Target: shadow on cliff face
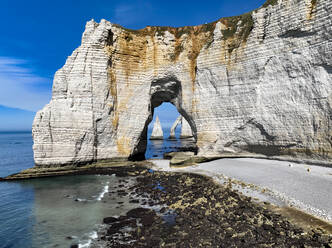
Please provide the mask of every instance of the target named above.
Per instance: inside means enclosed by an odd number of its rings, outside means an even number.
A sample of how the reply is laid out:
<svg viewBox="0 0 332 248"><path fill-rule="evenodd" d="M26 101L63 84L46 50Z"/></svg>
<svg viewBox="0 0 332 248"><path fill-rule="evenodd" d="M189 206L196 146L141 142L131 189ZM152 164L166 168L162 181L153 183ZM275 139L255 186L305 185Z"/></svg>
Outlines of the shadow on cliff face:
<svg viewBox="0 0 332 248"><path fill-rule="evenodd" d="M149 125L153 119L154 113L156 108L160 106L164 103L169 103L175 106L178 112L188 123L191 129L193 136L192 149L197 150L196 145L197 135L196 126L191 115L189 110L184 107L182 103L182 89L181 82L174 77L167 77L160 79L156 80L151 83L150 92L150 100L149 111L150 113L146 120L144 128L141 133L140 139L137 146L135 148L133 153L129 159L134 161L146 159L146 154L148 142L148 129ZM167 115L167 112L162 114ZM165 152L170 150L168 148ZM164 138L165 141L165 135Z"/></svg>

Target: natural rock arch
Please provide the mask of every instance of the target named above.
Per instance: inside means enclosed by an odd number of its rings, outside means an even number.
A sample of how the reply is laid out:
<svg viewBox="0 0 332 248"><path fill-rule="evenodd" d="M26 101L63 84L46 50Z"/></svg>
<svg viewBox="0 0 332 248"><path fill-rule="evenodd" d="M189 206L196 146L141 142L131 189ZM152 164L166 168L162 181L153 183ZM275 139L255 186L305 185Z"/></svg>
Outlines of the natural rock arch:
<svg viewBox="0 0 332 248"><path fill-rule="evenodd" d="M139 158L144 150L142 143L154 107L164 101L171 101L190 124L197 142L198 156L263 156L281 159L314 160L326 163L332 163L332 61L332 27L330 23L332 16L330 0L284 0L272 1L268 0L262 7L240 16L222 18L212 23L187 27L149 27L139 30L130 30L104 20L97 23L92 20L87 23L81 44L67 60L63 67L54 76L52 99L36 116L33 124L34 154L35 164L44 166L86 163L101 160Z"/></svg>
<svg viewBox="0 0 332 248"><path fill-rule="evenodd" d="M168 76L163 78L155 80L151 82L150 91L149 96L150 94L149 114L147 118L138 143L130 157L131 160L140 160L145 159L144 155L146 151L147 141L147 133L148 127L151 122L153 118L154 113L154 109L160 105L165 102L169 102L173 104L181 115L187 120L192 130L193 135L195 140L197 140L197 131L195 123L190 113L190 111L185 109L182 104L182 86L180 81L174 76Z"/></svg>

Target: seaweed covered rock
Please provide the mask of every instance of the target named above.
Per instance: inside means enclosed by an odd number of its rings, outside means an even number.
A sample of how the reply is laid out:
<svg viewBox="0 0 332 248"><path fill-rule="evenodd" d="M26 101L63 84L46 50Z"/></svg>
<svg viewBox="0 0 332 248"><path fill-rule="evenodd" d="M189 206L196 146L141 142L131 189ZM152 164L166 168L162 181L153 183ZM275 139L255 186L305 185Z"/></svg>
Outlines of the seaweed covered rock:
<svg viewBox="0 0 332 248"><path fill-rule="evenodd" d="M137 178L138 182L132 189L138 197L149 195L149 207L131 209L127 214L118 218L117 222L113 222L106 226L105 230L100 232L97 240L93 241L92 247L120 247L124 248L135 247L207 247L212 248L225 247L332 247L332 235L323 229L303 228L295 225L280 214L270 210L268 205L260 204L232 189L229 184L221 185L217 184L211 179L204 176L192 174L151 171Z"/></svg>

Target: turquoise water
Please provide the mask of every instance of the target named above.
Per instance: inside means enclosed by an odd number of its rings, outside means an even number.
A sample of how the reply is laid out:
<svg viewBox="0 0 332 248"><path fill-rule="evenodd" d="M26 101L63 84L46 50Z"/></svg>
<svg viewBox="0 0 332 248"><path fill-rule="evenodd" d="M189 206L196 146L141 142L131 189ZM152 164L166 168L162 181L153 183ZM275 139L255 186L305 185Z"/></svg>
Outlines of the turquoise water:
<svg viewBox="0 0 332 248"><path fill-rule="evenodd" d="M104 217L122 213L116 209L117 205L117 197L113 200L112 196L107 194L112 185L118 185L118 177L106 176L86 175L84 176L71 176L24 181L18 183L8 182L0 184L0 218L1 228L0 233L1 247L69 247L71 244L78 243L82 244L87 243L97 230ZM127 203L129 200L120 199Z"/></svg>
<svg viewBox="0 0 332 248"><path fill-rule="evenodd" d="M88 247L89 242L95 235L104 217L124 214L136 205L129 202L127 195L120 198L115 192L121 178L114 176L86 175L82 176L69 176L29 180L16 182L0 182L0 248L29 248L68 247L72 244L81 244L80 247ZM31 133L0 133L0 178L15 173L33 166L32 137ZM146 158L160 158L164 152L175 151L184 142L164 140L165 141L149 141L146 154ZM134 179L122 178L128 181L127 187L132 184ZM164 134L166 138L170 130Z"/></svg>
<svg viewBox="0 0 332 248"><path fill-rule="evenodd" d="M102 220L106 216L122 213L117 207L117 197L106 194L112 187L118 185L119 178L112 176L87 175L85 176L71 176L30 180L15 182L0 182L0 248L51 247L68 247L74 243L86 244L94 234ZM0 133L0 176L2 177L22 170L33 166L32 138L31 133ZM125 202L129 199L120 199ZM122 210L126 210L125 206Z"/></svg>

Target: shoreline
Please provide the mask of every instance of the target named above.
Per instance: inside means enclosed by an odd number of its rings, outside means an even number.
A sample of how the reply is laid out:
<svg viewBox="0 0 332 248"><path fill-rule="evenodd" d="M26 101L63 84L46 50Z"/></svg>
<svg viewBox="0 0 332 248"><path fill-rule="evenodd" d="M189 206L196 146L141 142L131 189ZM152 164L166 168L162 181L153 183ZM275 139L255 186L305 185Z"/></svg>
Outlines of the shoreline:
<svg viewBox="0 0 332 248"><path fill-rule="evenodd" d="M176 247L218 247L223 244L227 247L231 246L242 247L252 247L256 245L269 246L277 244L282 247L289 247L294 244L297 248L304 245L317 247L332 244L332 225L322 226L322 223L314 223L307 225L300 222L305 220L308 216L293 210L293 214L298 216L298 221L286 217L286 212L275 209L269 204L255 201L250 197L244 195L231 187L229 183L220 184L208 176L187 172L154 171L150 169L146 171L142 170L137 178L138 182L129 193L134 199L144 196L149 199L139 207L131 210L121 216L109 216L104 219L105 227L98 232L98 238L92 241L92 248L99 247Z"/></svg>
<svg viewBox="0 0 332 248"><path fill-rule="evenodd" d="M71 165L60 167L33 167L14 174L9 175L5 177L0 177L0 182L5 182L35 179L49 177L68 176L93 174L109 174L110 170L125 167L139 168L141 167L152 166L152 163L146 160L144 161L133 162L131 161L121 161L103 162L99 162L86 165L82 166L75 166Z"/></svg>
<svg viewBox="0 0 332 248"><path fill-rule="evenodd" d="M72 175L89 173L93 174L100 170L115 167L119 167L131 165L141 165L148 164L152 165L151 161L164 160L162 159L154 158L138 161L131 161L122 158L118 159L114 159L80 163L76 165L72 164L48 166L35 165L34 167L3 177L0 177L0 181L4 181L28 179L57 176ZM332 168L332 164L330 161L302 158L298 158L290 156L267 156L262 154L250 153L227 153L222 155L210 156L198 156L200 155L189 156L177 165L174 167L186 167L218 160L233 159L252 159L276 161L286 162L324 167L327 168ZM170 153L180 153L188 151L185 149ZM165 154L170 154L165 152L164 156L165 158Z"/></svg>
<svg viewBox="0 0 332 248"><path fill-rule="evenodd" d="M277 163L278 167L275 173L277 174L284 169L286 162L290 167L286 169L288 174L296 169L302 168L302 174L306 174L304 178L310 177L314 174L316 169L329 171L328 176L328 183L332 188L332 168L324 166L320 164L314 166L310 165L297 163L292 164L287 161L274 160L261 157L255 158L242 157L220 158L212 157L208 159L196 156L190 157L189 155L189 159L194 158L194 162L185 163L187 161L182 162L178 165L169 165L172 160L158 159L153 159L135 162L131 161L103 161L81 166L45 167L33 167L0 179L0 181L10 181L36 179L46 177L53 177L71 175L102 174L109 174L110 170L117 169L121 167L144 168L152 168L157 170L173 172L188 172L207 176L212 178L221 184L226 181L232 183L235 189L246 195L258 200L268 202L275 205L293 207L322 220L332 223L332 209L326 214L326 205L321 212L322 208L309 206L305 204L297 198L298 193L295 188L288 192L273 189L270 185L260 184L260 181L252 181L240 174L240 178L236 173L244 168L233 163L243 160L247 163L251 161L256 161L256 164L262 164L258 171L251 162L250 168L245 168L248 175L256 173L261 173L269 169L270 164ZM329 186L325 183L325 187L321 188L313 183L312 186L317 188L316 192L309 188L313 196L322 194L321 190L328 190ZM332 197L325 192L327 197L321 197L322 202L331 197L331 202L327 205L328 209L332 204ZM275 180L275 174L269 175L268 174L263 176L268 180ZM227 171L223 171L225 164L230 164ZM309 171L314 168L312 172L304 172L304 168ZM297 176L290 179L297 181ZM296 192L293 196L288 193ZM319 181L315 181L319 186ZM320 198L316 202L320 203ZM301 184L302 187L307 185ZM196 162L195 159L199 161L201 162Z"/></svg>
<svg viewBox="0 0 332 248"><path fill-rule="evenodd" d="M232 183L234 188L246 195L262 201L266 201L276 205L283 206L294 207L323 220L332 223L332 210L330 207L332 204L332 198L329 190L332 186L332 170L331 168L318 165L316 166L301 164L292 164L287 161L282 161L246 158L233 158L229 159L219 159L190 166L177 167L175 166L170 166L168 160L150 160L156 165L152 168L158 170L174 172L187 172L194 173L211 177L219 183L228 182Z"/></svg>
<svg viewBox="0 0 332 248"><path fill-rule="evenodd" d="M262 199L274 204L278 201L291 207L294 206L301 210L313 215L326 221L332 222L332 210L326 219L326 214L316 214L321 210L310 207L304 205L294 197L290 197L288 193L272 189L267 185L259 185L256 181L251 182L245 177L239 178L234 172L242 169L241 167L232 165L232 170L225 173L220 169L225 163L232 164L239 160L252 161L256 161L264 164L258 173L267 169L270 163L278 163L278 165L287 163L291 167L304 167L309 172L313 168L321 168L329 171L330 181L330 185L332 188L332 168L319 164L314 165L302 164L298 161L295 161L295 164L291 164L289 160L274 160L271 158L242 156L222 158L216 157L205 158L197 156L185 155L184 158L179 160L179 164L172 164L172 156L168 157L166 153L165 156L171 160L159 159L152 159L134 162L130 161L117 160L113 161L101 161L79 166L69 165L61 167L40 167L36 166L2 178L0 176L0 181L11 181L33 179L48 177L53 177L71 175L102 174L109 174L108 169L122 167L147 167L167 171L192 172L208 176L215 179L221 183L225 180L231 180L242 193L246 194L244 190L240 187L246 184L246 189L251 188L251 194L246 195L256 197L258 191L263 191L266 199ZM264 177L273 179L274 175L265 175ZM250 167L248 172L248 174L252 174L253 167ZM278 167L276 173L282 169L282 167ZM320 188L314 194L320 194ZM180 154L183 152L172 152L175 154ZM289 167L287 174L292 171ZM329 205L332 206L332 199ZM304 173L308 175L313 173ZM297 178L291 178L296 181ZM327 194L327 198L331 198ZM316 187L313 183L313 187ZM219 164L222 166L217 166Z"/></svg>
<svg viewBox="0 0 332 248"><path fill-rule="evenodd" d="M312 237L324 237L319 242L332 243L332 225L293 208L278 208L268 203L253 198L245 194L232 185L241 184L233 179L222 181L212 175L202 175L191 170L196 169L200 166L206 166L206 163L180 168L168 168L174 171L163 171L162 166L156 167L156 162L170 163L165 160L152 160L139 162L122 162L102 163L82 167L50 168L27 169L24 173L14 175L18 180L50 176L78 175L91 174L115 174L120 177L125 176L131 176L140 180L140 184L130 190L135 201L140 201L141 207L124 216L112 216L104 229L98 232L98 237L92 241L92 247L98 247L97 242L123 242L127 239L115 241L113 238L124 230L129 230L135 239L139 237L138 241L143 242L140 247L148 247L149 242L158 242L159 246L164 242L169 243L180 242L183 246L194 240L194 245L205 244L205 247L214 247L211 237L216 235L213 230L227 222L229 233L218 233L222 242L240 244L244 237L254 244L258 238L254 233L262 232L276 240L282 237L281 242L287 242L294 234L297 239L292 239L295 244L310 244ZM166 237L160 237L159 228L170 235L175 235L180 241L170 240ZM133 223L140 223L147 219L152 219L149 225L138 227ZM165 211L173 218L171 227L165 219ZM241 225L251 223L248 227L249 232L242 233ZM256 223L244 213L250 208L251 216L256 216ZM187 226L191 228L198 228L200 232L191 234ZM210 224L213 228L209 229L208 236L201 235ZM135 198L143 195L148 197L142 202L142 198ZM184 233L190 240L179 237ZM215 221L214 216L221 217L220 221ZM277 229L279 233L272 233L271 229ZM192 223L201 223L196 226L191 226ZM224 198L220 198L224 193L228 195ZM270 243L266 239L258 241ZM207 163L215 163L219 160L215 160ZM16 180L12 176L8 181ZM236 218L237 222L233 222L232 218ZM150 236L156 238L151 241ZM134 246L120 246L124 247L136 247ZM197 215L201 217L196 220Z"/></svg>

